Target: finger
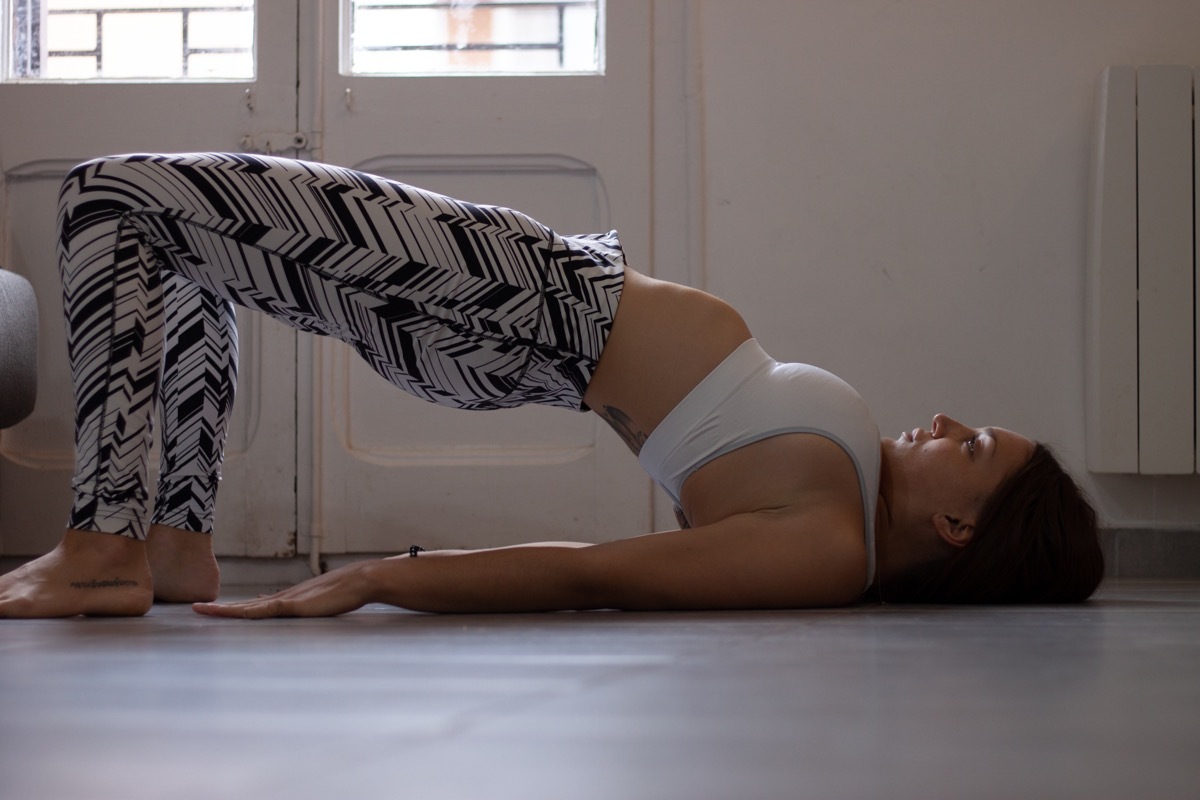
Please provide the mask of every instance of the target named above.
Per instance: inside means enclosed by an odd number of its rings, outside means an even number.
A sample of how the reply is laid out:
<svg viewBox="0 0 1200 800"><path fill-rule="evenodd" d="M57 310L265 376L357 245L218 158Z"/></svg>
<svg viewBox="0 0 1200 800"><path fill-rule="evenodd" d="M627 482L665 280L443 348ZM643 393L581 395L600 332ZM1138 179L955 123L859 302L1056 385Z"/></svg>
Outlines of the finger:
<svg viewBox="0 0 1200 800"><path fill-rule="evenodd" d="M233 603L195 603L192 607L194 611L204 615L227 618L259 619L284 615L287 611L285 604L277 599L272 600L262 600L244 601Z"/></svg>
<svg viewBox="0 0 1200 800"><path fill-rule="evenodd" d="M270 618L289 615L289 609L287 604L283 601L277 598L262 601L248 605L246 609L247 612L246 617L252 619L259 619Z"/></svg>
<svg viewBox="0 0 1200 800"><path fill-rule="evenodd" d="M204 615L218 617L241 617L245 615L234 604L228 604L208 602L199 602L191 604L194 612Z"/></svg>
<svg viewBox="0 0 1200 800"><path fill-rule="evenodd" d="M194 603L192 607L195 612L210 616L229 618L251 618L251 604L259 601L243 601L235 603Z"/></svg>

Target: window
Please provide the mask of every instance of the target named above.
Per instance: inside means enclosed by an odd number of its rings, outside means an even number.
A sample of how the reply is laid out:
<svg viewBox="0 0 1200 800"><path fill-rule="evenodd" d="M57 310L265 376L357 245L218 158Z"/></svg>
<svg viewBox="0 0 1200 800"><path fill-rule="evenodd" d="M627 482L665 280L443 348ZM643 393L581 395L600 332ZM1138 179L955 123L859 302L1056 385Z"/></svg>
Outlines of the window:
<svg viewBox="0 0 1200 800"><path fill-rule="evenodd" d="M254 0L8 0L11 8L5 76L17 80L245 80L254 78Z"/></svg>
<svg viewBox="0 0 1200 800"><path fill-rule="evenodd" d="M343 73L359 75L536 74L595 74L603 72L602 0L343 0Z"/></svg>

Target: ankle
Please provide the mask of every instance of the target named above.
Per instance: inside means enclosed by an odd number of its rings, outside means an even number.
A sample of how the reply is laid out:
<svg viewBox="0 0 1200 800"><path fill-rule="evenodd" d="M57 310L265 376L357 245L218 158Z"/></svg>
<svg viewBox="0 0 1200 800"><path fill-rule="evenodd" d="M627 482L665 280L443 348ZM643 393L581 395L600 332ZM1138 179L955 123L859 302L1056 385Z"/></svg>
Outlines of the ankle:
<svg viewBox="0 0 1200 800"><path fill-rule="evenodd" d="M212 535L155 524L150 530L147 541L147 554L153 579L155 599L161 602L175 603L184 602L204 602L216 599L219 591L220 571L213 552Z"/></svg>
<svg viewBox="0 0 1200 800"><path fill-rule="evenodd" d="M67 529L58 547L65 556L72 559L83 558L114 563L144 561L146 557L146 547L145 542L129 538L121 535L73 529Z"/></svg>
<svg viewBox="0 0 1200 800"><path fill-rule="evenodd" d="M167 525L155 524L149 530L146 543L148 553L153 559L156 555L176 557L184 557L211 556L213 551L211 534L176 528Z"/></svg>

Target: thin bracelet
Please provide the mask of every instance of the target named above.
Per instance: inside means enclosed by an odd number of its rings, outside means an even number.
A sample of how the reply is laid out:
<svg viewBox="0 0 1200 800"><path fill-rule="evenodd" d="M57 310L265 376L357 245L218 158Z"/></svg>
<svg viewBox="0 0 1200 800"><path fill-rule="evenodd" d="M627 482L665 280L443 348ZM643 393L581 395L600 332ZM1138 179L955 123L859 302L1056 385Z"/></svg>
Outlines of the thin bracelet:
<svg viewBox="0 0 1200 800"><path fill-rule="evenodd" d="M409 556L414 558L417 557L418 553L425 551L425 548L417 545L413 545L408 549Z"/></svg>

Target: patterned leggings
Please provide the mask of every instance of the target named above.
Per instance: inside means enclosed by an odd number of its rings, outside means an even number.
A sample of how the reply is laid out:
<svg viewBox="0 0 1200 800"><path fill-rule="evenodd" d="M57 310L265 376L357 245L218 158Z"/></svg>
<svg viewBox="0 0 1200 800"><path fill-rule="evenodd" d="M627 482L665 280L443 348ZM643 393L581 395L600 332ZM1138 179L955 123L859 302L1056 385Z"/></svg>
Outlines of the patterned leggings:
<svg viewBox="0 0 1200 800"><path fill-rule="evenodd" d="M233 303L261 311L303 330L336 337L351 345L381 376L417 397L457 408L492 409L534 403L578 409L611 327L623 283L623 257L615 233L567 237L511 209L474 205L367 174L319 164L246 154L124 155L90 161L71 170L63 186L59 211L59 252L76 408L76 467L70 527L144 539L149 521L211 533L216 490L236 381L237 340ZM162 400L162 463L152 521L149 514L148 465L155 405Z"/></svg>

